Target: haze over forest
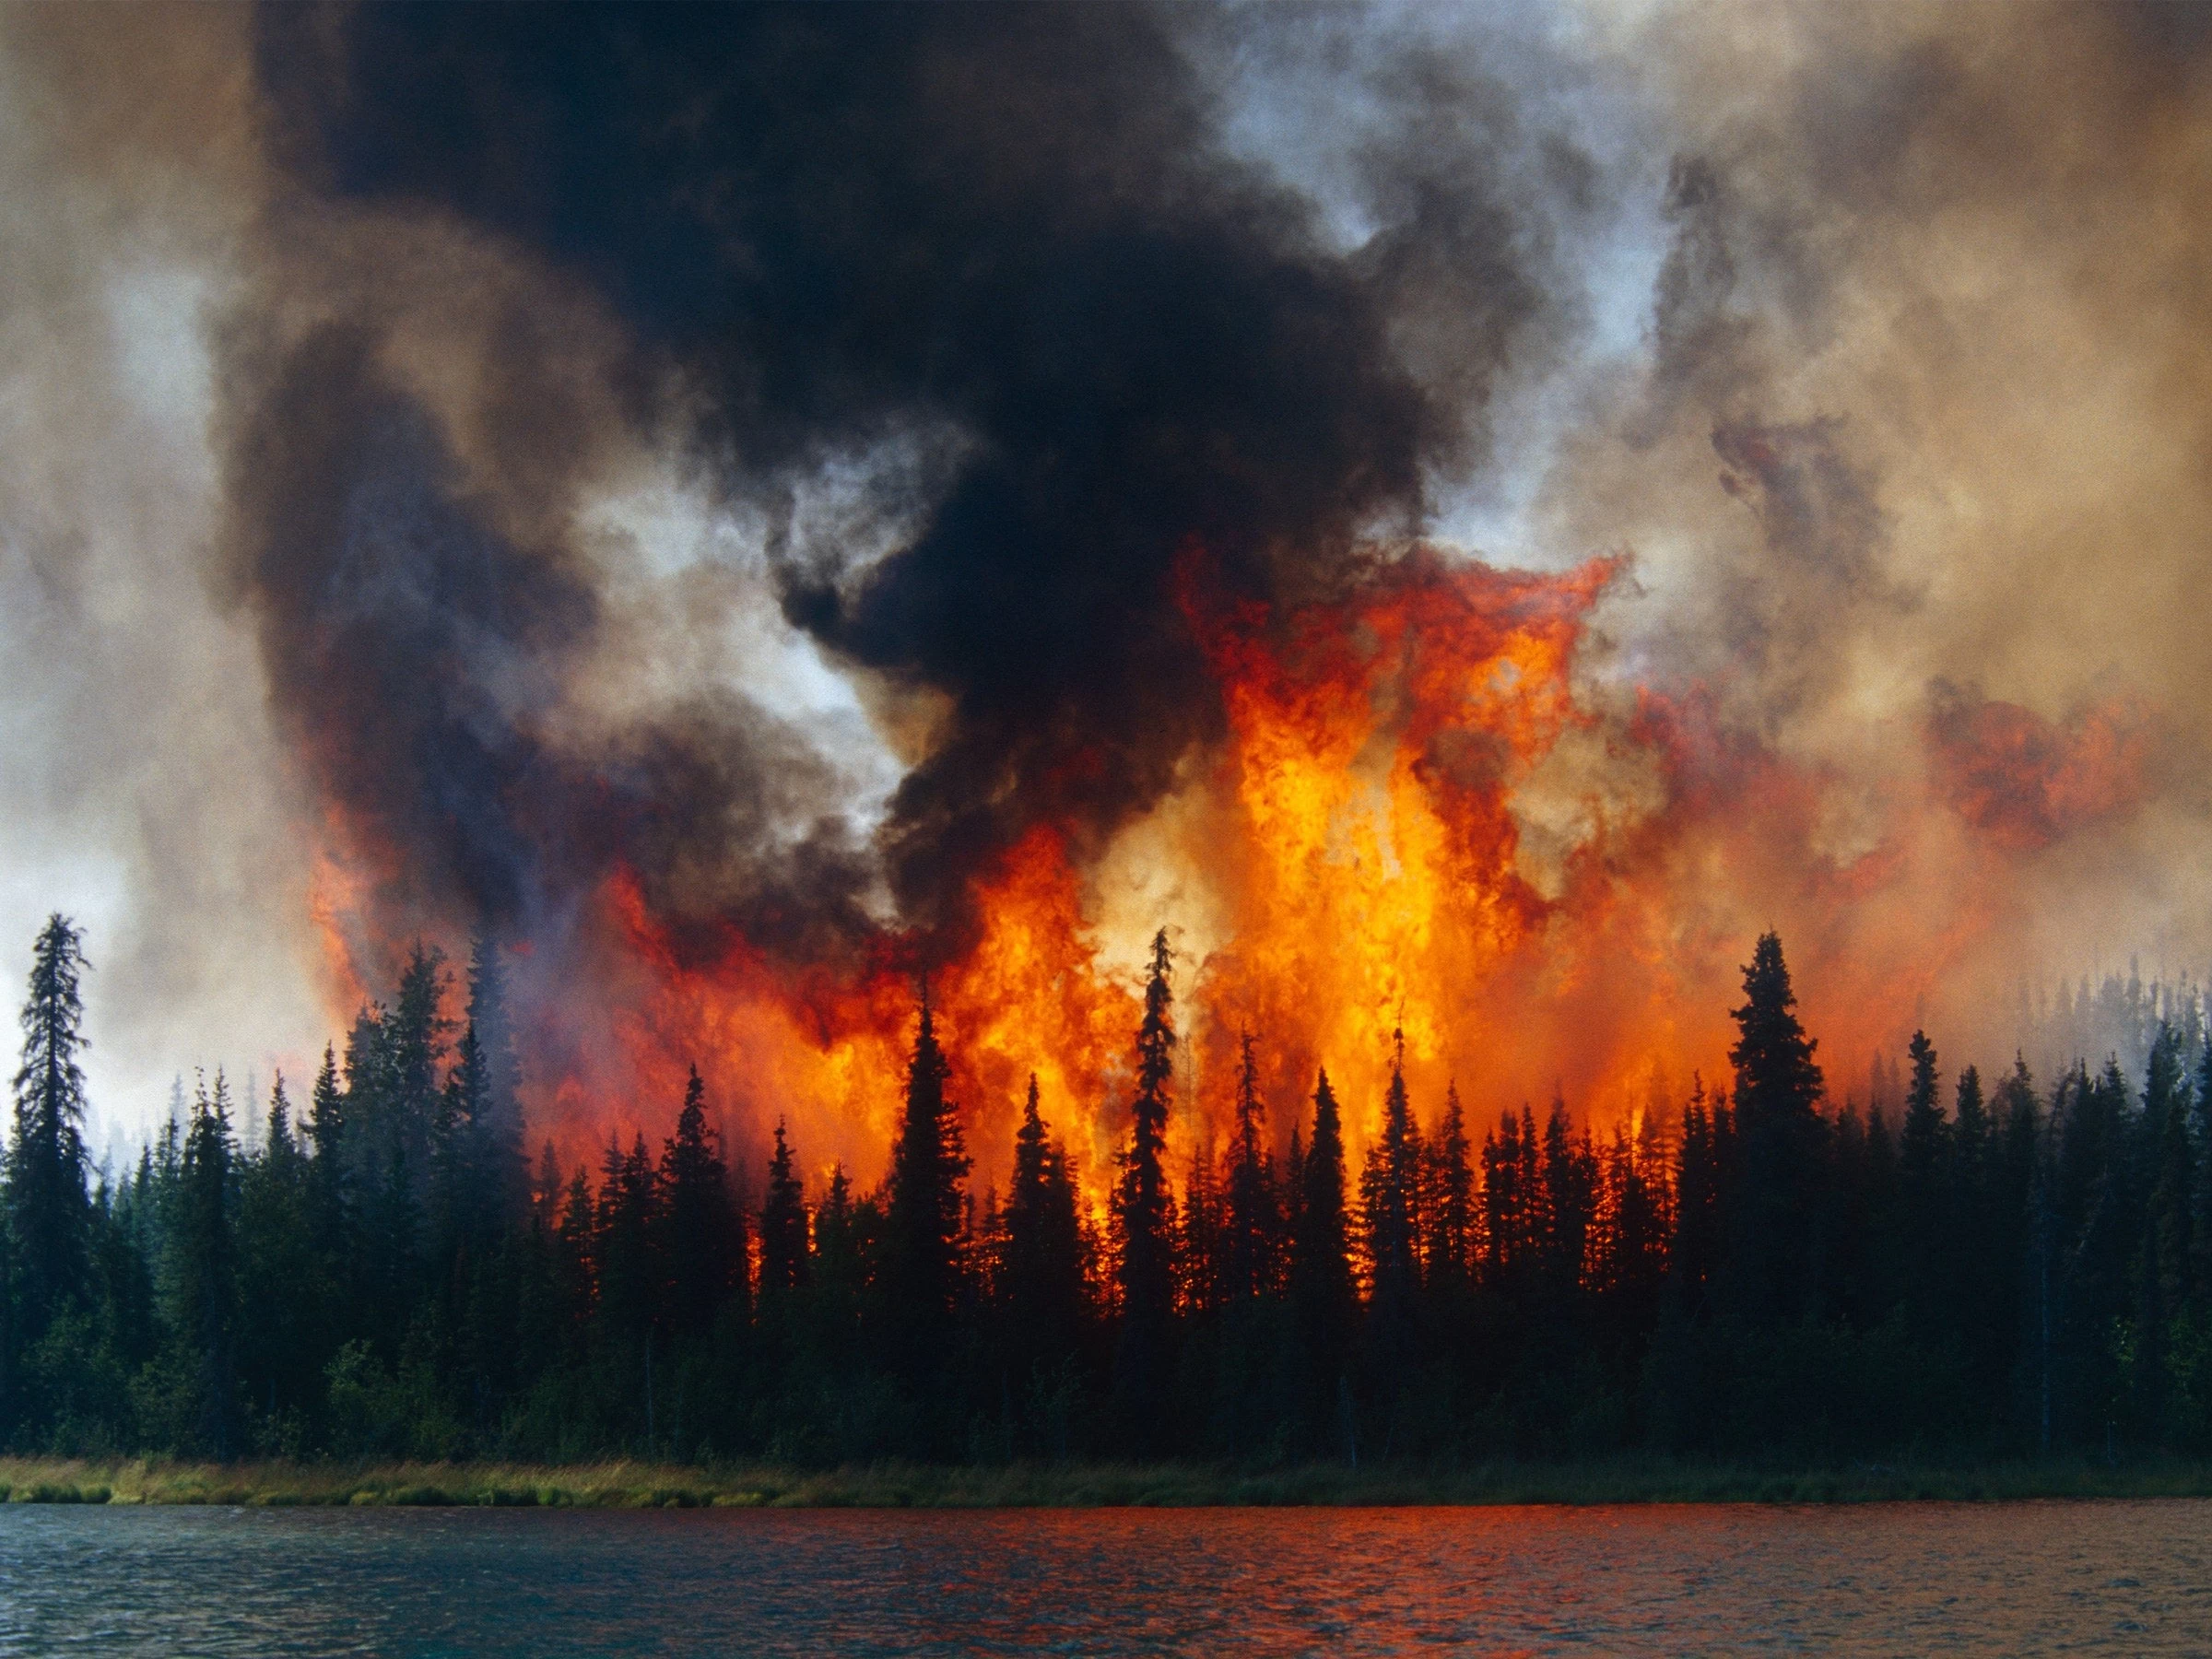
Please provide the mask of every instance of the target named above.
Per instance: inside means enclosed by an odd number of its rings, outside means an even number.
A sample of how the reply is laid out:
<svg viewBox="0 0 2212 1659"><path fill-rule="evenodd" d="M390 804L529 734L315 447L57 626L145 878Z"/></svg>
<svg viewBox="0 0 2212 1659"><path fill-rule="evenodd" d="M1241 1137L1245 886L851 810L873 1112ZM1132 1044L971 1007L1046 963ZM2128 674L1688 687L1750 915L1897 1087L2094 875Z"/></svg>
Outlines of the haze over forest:
<svg viewBox="0 0 2212 1659"><path fill-rule="evenodd" d="M300 1082L424 943L459 959L480 933L509 951L527 1110L571 1160L619 1132L664 1135L694 1065L734 1153L756 1161L781 1115L815 1161L882 1175L920 975L933 983L984 1174L999 1180L1034 1070L1099 1197L1128 1128L1137 965L1163 923L1184 966L1175 1155L1221 1146L1243 1031L1267 1035L1261 1093L1287 1125L1324 1064L1344 1082L1355 1161L1378 1134L1394 1030L1419 1099L1453 1080L1484 1114L1560 1095L1601 1131L1722 1075L1746 941L1781 931L1829 1061L1830 1110L1888 1092L1914 1030L1993 1066L2018 1048L2043 1078L2112 1053L2140 1077L2161 1012L2187 1025L2212 948L2202 841L2212 733L2195 611L2206 500L2205 29L2192 7L1617 6L613 11L134 6L0 13L6 445L0 445L1 937L28 941L57 909L86 927L90 1145L121 1163L159 1131L180 1076Z"/></svg>

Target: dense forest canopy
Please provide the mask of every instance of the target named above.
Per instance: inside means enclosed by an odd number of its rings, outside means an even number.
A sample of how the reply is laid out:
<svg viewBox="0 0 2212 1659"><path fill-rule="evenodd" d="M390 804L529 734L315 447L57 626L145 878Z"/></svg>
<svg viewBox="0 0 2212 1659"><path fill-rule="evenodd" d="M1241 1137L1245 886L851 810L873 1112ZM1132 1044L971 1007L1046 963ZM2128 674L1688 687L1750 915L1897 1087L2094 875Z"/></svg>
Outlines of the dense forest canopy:
<svg viewBox="0 0 2212 1659"><path fill-rule="evenodd" d="M1440 1101L1414 1100L1394 1048L1378 1137L1354 1171L1325 1070L1285 1143L1255 1085L1265 1031L1245 1034L1226 1147L1173 1168L1162 1127L1174 1105L1175 961L1164 931L1154 942L1131 1056L1132 1121L1102 1215L1091 1212L1034 1081L1024 1102L1006 1191L974 1185L939 1021L920 999L888 1179L861 1192L840 1168L813 1191L782 1124L763 1170L734 1170L694 1069L665 1141L611 1140L594 1169L528 1158L500 952L480 942L459 982L438 951L418 947L390 1001L365 1007L299 1103L280 1077L265 1102L206 1077L131 1169L94 1171L84 1142L79 929L56 914L35 942L1 1196L0 1441L17 1450L419 1456L761 1455L792 1461L1180 1455L1249 1462L1665 1451L1834 1456L1900 1448L1973 1454L2212 1446L2212 1053L2197 1022L2157 1021L2139 1066L2083 1057L2044 1080L2025 1064L1948 1072L1924 1033L1910 1044L1896 1107L1833 1099L1775 935L1759 937L1745 971L1729 1077L1602 1134L1564 1101L1470 1118L1455 1082Z"/></svg>

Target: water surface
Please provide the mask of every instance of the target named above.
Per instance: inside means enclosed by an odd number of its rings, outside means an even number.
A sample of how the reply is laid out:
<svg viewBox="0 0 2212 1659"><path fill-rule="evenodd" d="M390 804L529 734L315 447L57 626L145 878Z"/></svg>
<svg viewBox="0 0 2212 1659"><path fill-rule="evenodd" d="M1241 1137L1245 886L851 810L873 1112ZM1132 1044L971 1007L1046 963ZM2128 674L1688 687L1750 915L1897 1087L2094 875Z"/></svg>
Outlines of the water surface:
<svg viewBox="0 0 2212 1659"><path fill-rule="evenodd" d="M2212 1501L2171 1500L1962 1505L1011 1512L609 1512L174 1509L0 1506L0 1653L611 1654L1420 1654L1830 1653L1854 1654L2212 1653Z"/></svg>

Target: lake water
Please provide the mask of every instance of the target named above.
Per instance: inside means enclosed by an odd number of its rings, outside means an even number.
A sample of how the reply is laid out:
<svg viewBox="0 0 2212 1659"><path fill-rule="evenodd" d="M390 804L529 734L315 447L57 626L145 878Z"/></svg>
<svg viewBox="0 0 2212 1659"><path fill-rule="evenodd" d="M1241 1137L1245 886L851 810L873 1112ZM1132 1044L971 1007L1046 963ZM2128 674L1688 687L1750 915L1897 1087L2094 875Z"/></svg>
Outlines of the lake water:
<svg viewBox="0 0 2212 1659"><path fill-rule="evenodd" d="M941 1654L1851 1653L2212 1653L2212 1501L1774 1508L1738 1506L1555 1509L992 1512L584 1512L0 1507L0 1653L204 1654Z"/></svg>

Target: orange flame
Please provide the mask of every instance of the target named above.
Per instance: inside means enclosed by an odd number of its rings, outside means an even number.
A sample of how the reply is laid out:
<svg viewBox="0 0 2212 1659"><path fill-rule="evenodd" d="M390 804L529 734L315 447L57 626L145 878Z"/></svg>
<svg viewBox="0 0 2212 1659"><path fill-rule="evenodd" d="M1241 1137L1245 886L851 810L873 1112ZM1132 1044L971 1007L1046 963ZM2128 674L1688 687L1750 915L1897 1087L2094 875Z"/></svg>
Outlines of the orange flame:
<svg viewBox="0 0 2212 1659"><path fill-rule="evenodd" d="M1070 826L1039 823L975 879L976 940L929 982L981 1185L1003 1179L1029 1075L1099 1201L1126 1128L1126 1085L1144 941L1162 923L1178 943L1179 1105L1171 1142L1184 1157L1216 1144L1241 1032L1259 1038L1276 1128L1284 1139L1324 1065L1336 1083L1355 1158L1378 1126L1394 1032L1401 1031L1417 1107L1430 1119L1455 1078L1477 1133L1504 1109L1559 1091L1579 1112L1621 1123L1724 1065L1739 964L1764 926L1784 932L1814 1030L1846 1056L1902 1037L1936 980L2004 911L2001 881L1976 854L1977 794L1947 814L1941 783L1924 800L1892 801L1886 832L1841 849L1826 827L1831 780L1722 727L1708 699L1642 691L1625 713L1578 694L1572 673L1591 613L1621 567L1600 559L1561 575L1503 572L1418 550L1380 570L1352 597L1272 611L1220 599L1197 550L1180 568L1176 597L1219 688L1227 730L1148 816L1098 850ZM917 985L903 966L912 942L886 934L875 958L844 972L792 967L732 931L703 956L690 934L680 952L635 879L619 872L586 905L590 996L570 996L525 1042L529 1109L569 1159L592 1154L611 1130L664 1134L696 1063L736 1149L751 1159L780 1116L817 1180L837 1162L864 1185L882 1175L898 1115ZM359 975L353 932L373 888L346 881L340 853L319 865L314 911L340 974ZM2054 775L2051 812L2126 771L2126 745L2089 735Z"/></svg>

